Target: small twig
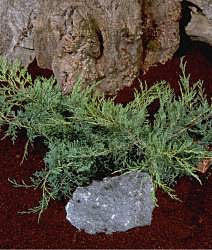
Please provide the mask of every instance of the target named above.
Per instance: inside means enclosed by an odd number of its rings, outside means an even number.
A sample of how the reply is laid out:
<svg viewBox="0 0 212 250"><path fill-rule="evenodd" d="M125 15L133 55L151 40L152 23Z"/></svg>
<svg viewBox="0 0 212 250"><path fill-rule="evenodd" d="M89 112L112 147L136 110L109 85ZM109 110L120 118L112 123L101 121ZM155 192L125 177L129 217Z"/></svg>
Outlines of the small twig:
<svg viewBox="0 0 212 250"><path fill-rule="evenodd" d="M28 149L29 141L28 139L25 145L24 150L24 151L22 159L20 163L20 165L22 165L28 154Z"/></svg>

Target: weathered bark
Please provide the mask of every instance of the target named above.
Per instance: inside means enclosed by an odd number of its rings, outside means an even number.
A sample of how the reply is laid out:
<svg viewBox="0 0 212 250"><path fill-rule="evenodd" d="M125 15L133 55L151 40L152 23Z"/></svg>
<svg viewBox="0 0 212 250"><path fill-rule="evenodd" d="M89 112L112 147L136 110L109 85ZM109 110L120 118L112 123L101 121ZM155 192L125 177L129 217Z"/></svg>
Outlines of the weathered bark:
<svg viewBox="0 0 212 250"><path fill-rule="evenodd" d="M10 58L19 58L26 67L36 56L39 67L52 69L61 86L63 93L69 93L77 79L80 75L86 86L94 81L102 80L97 89L101 92L108 94L114 94L119 90L125 86L130 86L141 70L147 71L149 67L159 63L164 63L173 56L179 45L179 23L181 6L179 0L69 0L7 0L0 2L2 9L1 15L7 16L6 20L1 18L0 29L1 38L3 46L0 49L0 53ZM6 29L8 36L3 35Z"/></svg>
<svg viewBox="0 0 212 250"><path fill-rule="evenodd" d="M64 30L57 32L61 34L61 39L56 42L57 46L55 55L52 61L52 68L57 78L61 82L63 93L68 93L79 75L89 84L94 80L102 80L98 89L106 93L112 93L124 86L129 85L139 72L141 62L142 48L142 41L141 37L142 33L141 6L140 1L136 0L132 3L129 1L118 0L114 1L104 1L88 0L86 1L79 1L64 9L58 14L63 20L63 25L57 25ZM55 8L50 0L45 6L43 15L41 13L41 19L45 18L44 14L48 8L51 13L51 17L55 15ZM50 34L55 32L55 25L50 21L48 24L48 30L53 30L47 34L47 39ZM39 37L38 44L43 39ZM57 36L52 35L53 39ZM54 2L57 6L57 1Z"/></svg>
<svg viewBox="0 0 212 250"><path fill-rule="evenodd" d="M36 0L15 0L11 1L5 0L1 0L0 3L0 54L2 54L10 60L19 59L24 66L28 66L32 62L36 55L34 50L33 37L33 27L32 23L38 14L40 3Z"/></svg>
<svg viewBox="0 0 212 250"><path fill-rule="evenodd" d="M206 17L210 20L212 20L212 0L189 0L188 2L192 3L192 4L197 6L198 7L201 12L202 10L203 15L208 16Z"/></svg>
<svg viewBox="0 0 212 250"><path fill-rule="evenodd" d="M212 0L190 0L189 2L194 4L190 6L191 10L191 20L186 28L186 31L193 41L194 40L205 42L212 46Z"/></svg>
<svg viewBox="0 0 212 250"><path fill-rule="evenodd" d="M144 33L142 37L144 50L143 58L143 62L142 68L144 72L148 70L150 66L158 65L156 63L166 63L173 55L179 47L179 22L181 15L181 6L180 1L174 0L149 0L151 1L146 0L144 6L143 12L144 26Z"/></svg>

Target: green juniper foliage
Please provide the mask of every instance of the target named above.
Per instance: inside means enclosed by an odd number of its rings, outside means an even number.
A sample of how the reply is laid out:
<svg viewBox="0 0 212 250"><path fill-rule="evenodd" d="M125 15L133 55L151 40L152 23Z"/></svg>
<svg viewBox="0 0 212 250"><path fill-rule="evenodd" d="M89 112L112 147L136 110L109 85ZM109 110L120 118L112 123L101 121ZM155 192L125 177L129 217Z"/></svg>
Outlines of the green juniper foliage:
<svg viewBox="0 0 212 250"><path fill-rule="evenodd" d="M189 76L185 74L186 66L182 58L180 66L183 72L180 78L181 95L177 98L164 80L159 82L149 89L144 84L141 93L135 92L135 99L124 107L120 104L114 105L114 101L95 94L95 84L82 90L82 84L80 80L75 84L72 95L62 95L59 87L54 78L47 79L40 77L33 83L28 73L17 61L14 65L0 57L0 126L8 125L4 136L10 136L14 143L21 128L26 130L28 141L25 147L24 157L27 157L27 147L38 137L43 138L48 150L44 158L45 168L40 171L36 171L31 178L32 185L27 185L23 180L21 185L14 180L7 179L16 187L37 188L42 188L42 197L38 206L22 213L39 212L38 223L41 214L48 206L49 200L54 199L70 198L76 187L90 184L92 180L110 176L115 173L120 174L136 171L143 171L149 173L153 179L155 190L159 187L166 191L173 198L177 198L172 188L178 178L185 175L192 176L200 181L197 174L197 163L203 159L212 157L212 152L207 151L207 146L212 143L212 116L211 107L203 93L202 82L198 81L193 87L189 87ZM146 108L155 101L159 101L160 106L154 117L154 121L150 122L149 115Z"/></svg>

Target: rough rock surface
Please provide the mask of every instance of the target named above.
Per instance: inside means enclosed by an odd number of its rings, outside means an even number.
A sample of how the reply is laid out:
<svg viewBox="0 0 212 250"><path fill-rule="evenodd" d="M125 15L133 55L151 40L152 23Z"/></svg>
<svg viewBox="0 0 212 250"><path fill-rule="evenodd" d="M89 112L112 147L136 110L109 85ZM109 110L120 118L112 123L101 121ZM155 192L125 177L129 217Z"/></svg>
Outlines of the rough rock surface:
<svg viewBox="0 0 212 250"><path fill-rule="evenodd" d="M181 0L134 0L132 1L126 0L25 0L0 0L0 13L1 17L0 28L0 37L1 42L0 53L10 58L19 58L26 67L36 56L39 67L52 69L61 86L63 93L69 93L75 81L80 75L84 81L85 85L92 84L92 81L102 80L97 90L106 94L114 94L119 90L125 86L130 86L141 70L147 71L150 66L155 65L160 62L164 63L173 56L179 45L179 27L178 22L180 18Z"/></svg>
<svg viewBox="0 0 212 250"><path fill-rule="evenodd" d="M191 39L208 43L211 47L212 45L212 0L190 0L189 2L193 4L190 8L191 8L191 20L187 26L186 28L186 32L191 38Z"/></svg>
<svg viewBox="0 0 212 250"><path fill-rule="evenodd" d="M79 229L84 229L86 233L93 234L103 232L110 234L113 232L122 232L135 227L149 225L151 224L152 212L154 208L153 193L153 186L151 178L148 174L139 172L132 173L110 178L104 178L102 182L93 181L91 185L87 187L78 187L73 194L72 198L66 205L67 218L71 223L73 225Z"/></svg>

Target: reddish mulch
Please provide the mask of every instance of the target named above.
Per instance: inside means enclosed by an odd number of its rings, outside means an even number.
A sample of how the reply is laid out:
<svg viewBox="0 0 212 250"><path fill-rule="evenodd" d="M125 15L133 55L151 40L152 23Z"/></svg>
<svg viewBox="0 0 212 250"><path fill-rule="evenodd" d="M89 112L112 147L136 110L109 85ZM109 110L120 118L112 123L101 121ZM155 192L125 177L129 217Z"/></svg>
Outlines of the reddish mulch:
<svg viewBox="0 0 212 250"><path fill-rule="evenodd" d="M90 235L79 231L68 222L65 217L66 215L64 207L68 201L51 201L49 207L41 216L40 224L37 224L37 214L21 215L16 213L38 205L41 195L41 191L37 190L21 188L15 188L8 182L8 178L12 179L15 178L19 184L22 179L28 184L30 184L30 177L37 170L45 166L42 160L45 153L45 148L38 142L30 149L29 158L21 166L19 165L23 152L26 139L23 135L19 137L14 145L9 139L0 140L0 161L1 165L0 178L0 204L1 208L0 221L0 248L55 248L59 249L64 248L126 248L195 248L203 248L207 249L212 248L212 193L211 186L212 182L211 167L206 174L200 176L203 182L202 187L195 179L184 178L180 179L175 188L178 196L183 202L173 200L160 190L157 193L158 203L159 207L155 208L151 226L132 229L126 232L109 235L102 234ZM187 69L191 75L191 79L195 81L201 79L205 81L204 85L208 96L212 96L212 61L209 57L211 50L196 44L185 51L185 58L188 64ZM151 69L145 76L141 76L141 80L147 80L149 86L158 80L166 80L170 82L172 88L178 93L179 56L176 54L173 59L169 61L164 65L160 65ZM132 99L132 88L123 89L115 101L124 103ZM29 67L29 71L35 75L42 74L46 76L50 76L52 72L38 69L34 63ZM135 81L134 86L139 86Z"/></svg>

